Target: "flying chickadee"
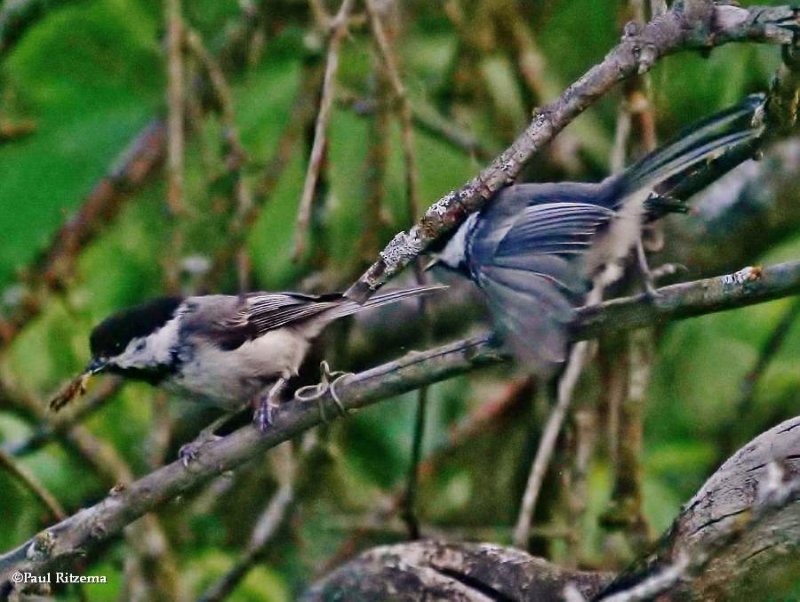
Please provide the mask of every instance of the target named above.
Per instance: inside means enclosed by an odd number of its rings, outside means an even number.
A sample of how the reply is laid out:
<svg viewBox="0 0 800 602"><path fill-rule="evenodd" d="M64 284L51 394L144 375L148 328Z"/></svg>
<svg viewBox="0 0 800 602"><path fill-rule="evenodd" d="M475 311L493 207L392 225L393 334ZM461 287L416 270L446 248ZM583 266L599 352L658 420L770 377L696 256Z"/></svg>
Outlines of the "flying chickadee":
<svg viewBox="0 0 800 602"><path fill-rule="evenodd" d="M755 143L763 133L763 95L752 95L741 103L690 127L686 133L635 163L620 174L611 176L599 183L540 183L513 185L501 190L482 211L470 215L449 240L433 262L460 272L472 280L485 294L497 333L520 359L539 373L549 374L567 358L568 328L573 319L575 308L583 304L594 281L606 286L621 275L623 262L640 239L642 222L663 215L663 208L648 215L648 201L657 186L689 175L731 147Z"/></svg>
<svg viewBox="0 0 800 602"><path fill-rule="evenodd" d="M367 309L442 290L445 286L435 285L387 291L374 296L362 305L337 294L315 296L292 292L276 293L255 292L236 296L222 295L159 298L113 315L96 326L90 336L92 360L84 372L51 402L51 408L58 410L75 396L92 374L107 371L187 393L194 399L231 411L238 410L249 401L256 406L254 421L263 432L271 422L272 414L289 379L296 375L313 339L332 321Z"/></svg>

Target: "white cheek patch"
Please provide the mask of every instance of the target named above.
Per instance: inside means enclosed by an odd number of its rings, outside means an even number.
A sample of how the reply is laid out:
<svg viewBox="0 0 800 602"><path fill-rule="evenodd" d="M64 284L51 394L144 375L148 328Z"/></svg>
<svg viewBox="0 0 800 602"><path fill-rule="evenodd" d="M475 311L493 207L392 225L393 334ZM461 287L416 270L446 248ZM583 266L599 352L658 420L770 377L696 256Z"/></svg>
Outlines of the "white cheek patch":
<svg viewBox="0 0 800 602"><path fill-rule="evenodd" d="M177 348L179 341L179 318L175 317L154 333L146 337L139 337L131 340L123 353L113 362L121 368L141 368L172 363L172 351Z"/></svg>
<svg viewBox="0 0 800 602"><path fill-rule="evenodd" d="M461 263L465 260L465 256L467 241L467 235L478 218L478 213L473 213L467 219L456 231L437 257L440 262L449 267L455 269L459 268Z"/></svg>

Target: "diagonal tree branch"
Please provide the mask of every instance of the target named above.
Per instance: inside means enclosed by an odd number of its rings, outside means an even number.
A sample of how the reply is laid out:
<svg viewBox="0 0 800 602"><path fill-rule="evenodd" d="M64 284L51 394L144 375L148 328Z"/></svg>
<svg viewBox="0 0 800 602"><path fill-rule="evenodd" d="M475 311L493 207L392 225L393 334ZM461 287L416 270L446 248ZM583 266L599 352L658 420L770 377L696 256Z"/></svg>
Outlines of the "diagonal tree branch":
<svg viewBox="0 0 800 602"><path fill-rule="evenodd" d="M320 404L328 416L335 415L335 400L329 389L316 400L287 404L280 411L272 428L262 436L250 425L220 440L209 444L188 467L177 461L152 472L94 505L41 532L16 549L0 556L0 595L13 569L41 573L70 560L118 533L129 523L174 497L191 490L226 471L233 469L259 454L321 423ZM580 311L574 334L575 340L593 337L605 331L636 328L661 321L685 318L763 302L800 291L800 264L799 260L762 269L746 268L734 274L660 288L656 302L651 304L643 296L612 301ZM485 334L422 352L412 352L399 359L346 378L336 386L336 395L347 409L356 410L393 396L482 367L506 361L491 341L491 336Z"/></svg>
<svg viewBox="0 0 800 602"><path fill-rule="evenodd" d="M407 232L401 232L383 249L379 258L346 293L351 298L362 302L424 250L435 240L461 223L469 213L479 210L495 192L515 178L527 160L577 116L618 82L635 74L646 73L661 57L686 49L708 49L725 43L739 41L791 44L798 25L798 10L790 7L769 7L757 6L746 9L734 6L706 3L708 10L681 10L682 2L671 10L653 19L638 32L628 27L620 43L601 61L563 92L559 99L536 110L529 126L492 164L460 188L449 193L432 205L418 223Z"/></svg>
<svg viewBox="0 0 800 602"><path fill-rule="evenodd" d="M578 310L578 318L574 327L574 339L592 339L605 332L630 330L667 321L688 318L768 301L800 292L800 262L788 262L766 267L747 267L732 274L672 285L658 289L659 296L650 304L645 293L634 297L616 299L596 306L585 307Z"/></svg>

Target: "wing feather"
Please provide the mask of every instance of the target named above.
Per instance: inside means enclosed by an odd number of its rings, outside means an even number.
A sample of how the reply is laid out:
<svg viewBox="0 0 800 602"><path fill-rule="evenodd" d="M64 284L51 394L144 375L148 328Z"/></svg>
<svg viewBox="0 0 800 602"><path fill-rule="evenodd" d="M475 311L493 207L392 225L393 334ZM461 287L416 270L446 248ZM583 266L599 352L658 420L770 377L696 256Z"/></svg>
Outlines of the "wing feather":
<svg viewBox="0 0 800 602"><path fill-rule="evenodd" d="M566 357L568 343L566 326L573 319L574 309L567 297L558 290L546 276L525 270L496 267L487 267L482 270L482 288L486 294L497 332L514 353L542 373L551 373ZM515 311L508 310L516 307Z"/></svg>
<svg viewBox="0 0 800 602"><path fill-rule="evenodd" d="M504 211L493 213L491 207L485 215L486 220L478 225L469 252L473 273L486 296L499 334L514 353L542 373L551 372L566 359L568 344L568 324L574 319L574 308L582 304L591 284L582 259L590 249L599 231L607 227L616 215L613 209L587 201L587 187L575 188L573 197L552 199L549 188L536 189L532 186L527 189L527 205L517 204L515 212Z"/></svg>
<svg viewBox="0 0 800 602"><path fill-rule="evenodd" d="M605 207L583 202L560 202L530 205L519 214L498 245L494 255L499 257L519 254L522 249L530 249L539 254L558 254L566 251L574 253L586 250L590 247L593 239L598 230L608 224L615 217L615 212Z"/></svg>

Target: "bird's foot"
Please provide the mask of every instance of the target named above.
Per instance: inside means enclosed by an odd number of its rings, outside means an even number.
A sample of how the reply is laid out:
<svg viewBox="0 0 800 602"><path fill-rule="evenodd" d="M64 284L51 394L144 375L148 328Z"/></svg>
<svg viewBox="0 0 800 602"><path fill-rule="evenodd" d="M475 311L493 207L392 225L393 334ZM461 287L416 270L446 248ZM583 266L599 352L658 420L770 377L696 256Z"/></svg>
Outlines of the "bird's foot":
<svg viewBox="0 0 800 602"><path fill-rule="evenodd" d="M662 298L663 295L656 288L660 280L666 277L671 276L679 272L688 272L688 268L681 264L675 263L666 263L643 274L643 282L647 298L652 302L654 302Z"/></svg>
<svg viewBox="0 0 800 602"><path fill-rule="evenodd" d="M667 263L652 269L650 276L653 282L657 282L666 277L674 275L680 272L688 272L688 268L685 265L677 263Z"/></svg>
<svg viewBox="0 0 800 602"><path fill-rule="evenodd" d="M280 396L286 386L287 378L279 378L269 390L259 395L256 399L254 416L253 420L257 429L262 433L266 432L269 427L273 424L274 415L280 404Z"/></svg>
<svg viewBox="0 0 800 602"><path fill-rule="evenodd" d="M217 419L201 431L194 440L181 446L179 449L178 456L185 468L191 463L195 461L204 447L213 442L222 438L214 433L229 420L230 415L226 415Z"/></svg>
<svg viewBox="0 0 800 602"><path fill-rule="evenodd" d="M328 421L324 408L323 398L328 391L342 417L348 413L336 391L336 385L343 379L353 374L351 372L339 371L331 371L329 364L325 360L320 363L321 379L319 383L299 388L295 393L294 398L299 401L317 401L322 421L327 423Z"/></svg>
<svg viewBox="0 0 800 602"><path fill-rule="evenodd" d="M676 273L679 271L688 271L686 267L680 264L674 263L665 264L657 268L651 270L649 266L644 248L642 237L639 235L636 246L636 255L638 266L645 292L646 297L653 303L662 297L656 288L658 280Z"/></svg>

